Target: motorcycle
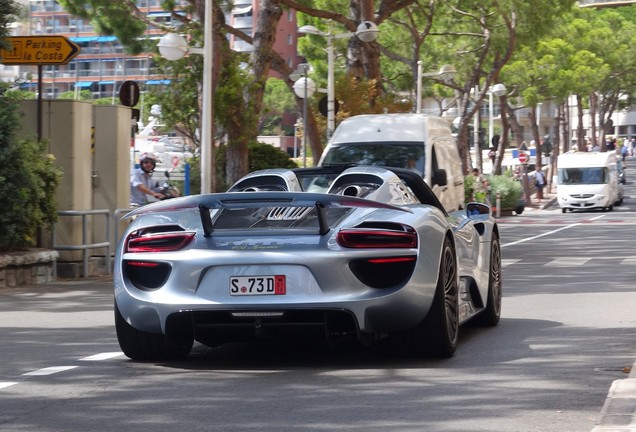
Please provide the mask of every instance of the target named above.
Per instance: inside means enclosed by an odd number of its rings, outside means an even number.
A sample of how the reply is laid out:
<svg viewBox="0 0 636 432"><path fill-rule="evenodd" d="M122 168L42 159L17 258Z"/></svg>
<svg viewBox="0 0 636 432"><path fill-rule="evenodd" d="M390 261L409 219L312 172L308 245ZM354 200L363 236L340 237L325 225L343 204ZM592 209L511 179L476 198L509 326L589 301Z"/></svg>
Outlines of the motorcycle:
<svg viewBox="0 0 636 432"><path fill-rule="evenodd" d="M170 176L168 171L164 172L166 179L162 185L159 188L158 192L163 195L160 199L153 198L148 200L150 202L154 202L162 200L170 199L175 198L181 196L179 189L170 182Z"/></svg>

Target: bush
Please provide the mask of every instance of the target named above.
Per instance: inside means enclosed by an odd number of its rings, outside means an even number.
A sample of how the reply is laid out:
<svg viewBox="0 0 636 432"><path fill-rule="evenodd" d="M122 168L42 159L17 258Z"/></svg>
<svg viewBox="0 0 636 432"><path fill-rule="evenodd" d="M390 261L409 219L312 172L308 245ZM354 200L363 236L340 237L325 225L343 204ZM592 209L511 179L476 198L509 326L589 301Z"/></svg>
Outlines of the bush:
<svg viewBox="0 0 636 432"><path fill-rule="evenodd" d="M297 164L291 159L287 153L271 145L257 142L251 142L248 146L248 154L249 172L273 168L298 168ZM225 145L218 148L216 155L217 186L220 191L224 191L232 185L226 185L225 172L226 150ZM192 194L196 194L200 193L200 177L199 160L195 158L188 161L190 164L191 174L190 189Z"/></svg>
<svg viewBox="0 0 636 432"><path fill-rule="evenodd" d="M46 153L46 144L42 142L38 143L35 139L17 139L17 132L19 125L19 105L7 92L0 100L0 201L2 205L0 212L0 250L5 251L23 249L37 245L37 233L40 227L49 228L57 221L57 209L55 199L56 190L61 180L61 171L54 164L54 156Z"/></svg>
<svg viewBox="0 0 636 432"><path fill-rule="evenodd" d="M517 207L522 194L522 187L520 182L515 180L508 176L502 175L495 176L490 176L489 179L491 191L491 204L496 205L496 195L499 191L501 200L501 210L515 210Z"/></svg>
<svg viewBox="0 0 636 432"><path fill-rule="evenodd" d="M490 202L493 207L496 203L496 194L499 190L501 197L501 204L502 210L514 210L518 207L518 202L522 195L522 188L520 182L513 180L510 176L504 175L489 175L485 177L489 181L489 186L491 191ZM470 202L472 199L472 192L475 178L472 174L465 177L464 185L465 187L465 202Z"/></svg>

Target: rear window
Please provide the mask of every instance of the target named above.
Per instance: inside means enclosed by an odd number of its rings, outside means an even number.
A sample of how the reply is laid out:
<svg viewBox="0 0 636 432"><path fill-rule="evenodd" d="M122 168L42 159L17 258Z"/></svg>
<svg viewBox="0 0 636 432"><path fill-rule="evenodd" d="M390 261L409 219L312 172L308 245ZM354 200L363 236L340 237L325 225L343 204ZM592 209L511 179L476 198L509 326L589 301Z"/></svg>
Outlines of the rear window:
<svg viewBox="0 0 636 432"><path fill-rule="evenodd" d="M345 165L366 165L404 168L413 170L423 175L425 166L424 145L420 142L374 142L372 143L366 142L364 143L353 143L339 144L331 146L326 154L322 163L323 166Z"/></svg>

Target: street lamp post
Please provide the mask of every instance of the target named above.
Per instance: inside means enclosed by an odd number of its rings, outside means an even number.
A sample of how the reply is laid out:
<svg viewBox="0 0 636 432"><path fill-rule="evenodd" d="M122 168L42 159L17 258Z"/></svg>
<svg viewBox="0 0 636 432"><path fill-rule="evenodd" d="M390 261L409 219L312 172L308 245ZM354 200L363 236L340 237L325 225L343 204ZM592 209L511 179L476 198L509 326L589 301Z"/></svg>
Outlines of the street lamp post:
<svg viewBox="0 0 636 432"><path fill-rule="evenodd" d="M316 86L313 80L307 77L307 74L310 68L309 64L299 64L299 68L303 73L303 77L296 80L293 86L294 91L297 96L303 99L303 130L302 143L303 167L306 167L307 133L307 107L308 103L307 102L308 98L312 97L316 90Z"/></svg>
<svg viewBox="0 0 636 432"><path fill-rule="evenodd" d="M322 32L314 26L306 25L299 28L298 32L302 34L309 34L321 36L327 39L328 70L327 91L327 139L329 139L335 129L335 90L334 67L334 40L337 39L349 38L356 35L362 42L372 42L377 38L378 30L376 24L370 21L363 21L357 28L356 32L352 32L336 34L329 32Z"/></svg>
<svg viewBox="0 0 636 432"><path fill-rule="evenodd" d="M202 94L200 152L201 194L211 193L212 178L211 174L212 166L212 147L215 143L212 137L213 115L212 97L213 34L212 9L211 3L205 7L204 26L204 48L198 48L188 47L187 43L183 37L175 33L168 33L161 38L158 47L161 55L168 60L180 60L187 52L203 55L204 63Z"/></svg>
<svg viewBox="0 0 636 432"><path fill-rule="evenodd" d="M427 73L422 73L422 61L417 61L417 72L416 95L416 108L415 112L420 114L422 107L422 77L438 77L444 81L449 81L453 79L456 74L456 69L451 65L444 65L440 67L439 71Z"/></svg>
<svg viewBox="0 0 636 432"><path fill-rule="evenodd" d="M494 110L494 100L493 95L499 97L503 96L506 91L506 87L502 84L498 83L490 87L489 92L489 142L491 145L494 134L493 116Z"/></svg>
<svg viewBox="0 0 636 432"><path fill-rule="evenodd" d="M479 168L481 167L481 156L479 143L480 115L480 107L476 105L473 120L473 147L475 162L474 167ZM479 88L476 84L472 90L474 103L477 105L479 94Z"/></svg>

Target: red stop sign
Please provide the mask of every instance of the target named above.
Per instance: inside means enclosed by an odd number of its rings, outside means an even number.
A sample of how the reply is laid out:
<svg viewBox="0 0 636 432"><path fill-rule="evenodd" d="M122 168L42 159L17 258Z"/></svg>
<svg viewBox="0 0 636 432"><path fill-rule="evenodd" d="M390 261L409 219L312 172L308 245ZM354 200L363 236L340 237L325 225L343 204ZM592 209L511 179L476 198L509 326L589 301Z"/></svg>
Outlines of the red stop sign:
<svg viewBox="0 0 636 432"><path fill-rule="evenodd" d="M521 164L525 164L528 163L529 159L529 157L527 153L520 152L518 157L519 161Z"/></svg>

